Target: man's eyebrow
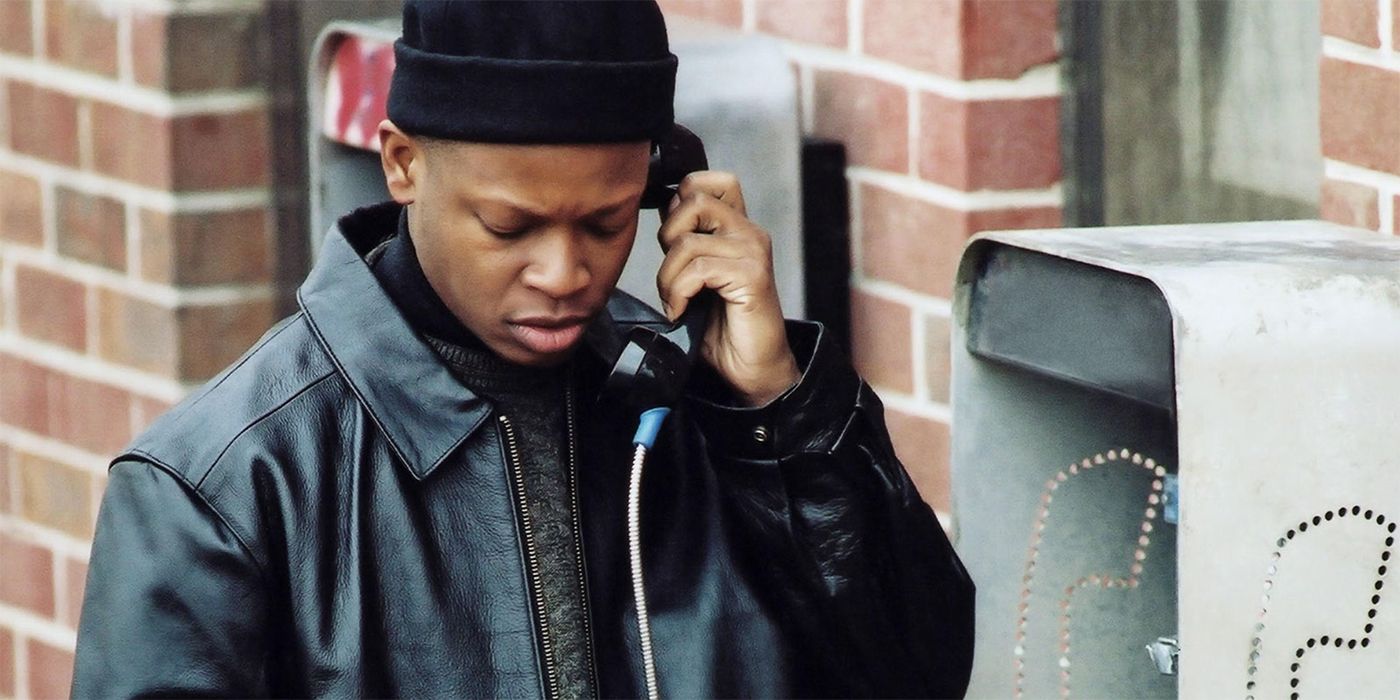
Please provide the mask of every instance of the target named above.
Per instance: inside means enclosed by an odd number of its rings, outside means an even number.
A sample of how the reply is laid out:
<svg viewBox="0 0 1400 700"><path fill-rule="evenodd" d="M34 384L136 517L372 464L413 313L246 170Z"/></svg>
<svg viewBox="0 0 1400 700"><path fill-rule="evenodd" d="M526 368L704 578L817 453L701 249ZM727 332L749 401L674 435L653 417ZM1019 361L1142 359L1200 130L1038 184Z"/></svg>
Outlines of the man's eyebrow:
<svg viewBox="0 0 1400 700"><path fill-rule="evenodd" d="M608 214L611 214L626 208L632 203L633 197L628 195L628 197L611 204L604 205L585 215L585 218L594 218Z"/></svg>
<svg viewBox="0 0 1400 700"><path fill-rule="evenodd" d="M533 219L544 220L549 218L548 213L539 210L526 203L512 199L508 196L489 196L484 199L493 204L506 207ZM612 203L602 205L583 215L580 219L593 219L617 212L631 204L635 196L630 195L625 198Z"/></svg>

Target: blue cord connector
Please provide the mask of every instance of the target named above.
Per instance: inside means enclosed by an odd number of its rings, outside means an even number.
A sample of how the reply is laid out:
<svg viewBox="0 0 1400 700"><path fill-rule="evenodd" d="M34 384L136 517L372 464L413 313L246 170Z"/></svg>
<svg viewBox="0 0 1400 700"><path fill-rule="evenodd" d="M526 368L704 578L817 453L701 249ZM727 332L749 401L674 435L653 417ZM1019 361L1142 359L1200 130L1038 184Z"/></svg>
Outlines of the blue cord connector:
<svg viewBox="0 0 1400 700"><path fill-rule="evenodd" d="M640 415L638 427L633 439L633 443L644 447L650 451L659 433L661 426L671 409L667 407L659 407L646 410Z"/></svg>

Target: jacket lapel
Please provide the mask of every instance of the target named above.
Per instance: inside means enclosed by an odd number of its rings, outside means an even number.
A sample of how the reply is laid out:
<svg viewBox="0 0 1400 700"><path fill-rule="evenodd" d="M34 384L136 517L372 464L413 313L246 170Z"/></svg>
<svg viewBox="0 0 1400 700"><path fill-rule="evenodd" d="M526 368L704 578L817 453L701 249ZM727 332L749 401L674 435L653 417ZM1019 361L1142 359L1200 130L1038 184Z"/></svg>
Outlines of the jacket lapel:
<svg viewBox="0 0 1400 700"><path fill-rule="evenodd" d="M317 263L296 296L318 340L402 461L416 479L425 479L490 416L492 405L460 384L426 344L420 340L380 286L368 266L336 226L327 234Z"/></svg>

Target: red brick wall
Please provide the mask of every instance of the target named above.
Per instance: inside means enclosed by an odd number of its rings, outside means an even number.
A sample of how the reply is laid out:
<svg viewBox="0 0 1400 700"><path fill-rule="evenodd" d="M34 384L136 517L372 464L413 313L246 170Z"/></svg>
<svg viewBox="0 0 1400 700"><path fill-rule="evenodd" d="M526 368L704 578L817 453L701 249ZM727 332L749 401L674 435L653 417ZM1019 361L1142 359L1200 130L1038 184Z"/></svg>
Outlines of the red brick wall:
<svg viewBox="0 0 1400 700"><path fill-rule="evenodd" d="M0 696L61 696L66 687L91 531L109 457L157 414L244 349L271 322L275 234L269 222L267 110L258 0L116 2L93 0L0 0ZM886 399L891 433L926 499L948 513L948 339L952 275L964 241L980 229L1056 226L1061 212L1055 0L662 0L668 14L695 16L781 39L800 77L804 131L848 143L853 217L853 302L856 363ZM1400 55L1400 0L1323 0L1322 131L1326 170L1322 210L1331 219L1395 234L1400 216Z"/></svg>
<svg viewBox="0 0 1400 700"><path fill-rule="evenodd" d="M1400 233L1400 0L1322 0L1323 56L1320 69L1321 140L1325 166L1321 203L1322 215L1329 220L1391 234Z"/></svg>
<svg viewBox="0 0 1400 700"><path fill-rule="evenodd" d="M195 385L241 353L273 321L273 232L268 225L267 98L262 83L261 6L247 0L208 0L191 6L159 0L137 3L88 0L0 0L0 696L66 697L89 545L108 461L136 432Z"/></svg>
<svg viewBox="0 0 1400 700"><path fill-rule="evenodd" d="M949 355L950 300L956 263L967 237L980 230L1059 226L1062 204L1059 147L1059 83L1055 0L661 0L667 15L686 15L780 38L800 77L804 132L843 141L848 147L853 219L853 353L859 369L883 397L896 449L927 500L946 515L949 510Z"/></svg>

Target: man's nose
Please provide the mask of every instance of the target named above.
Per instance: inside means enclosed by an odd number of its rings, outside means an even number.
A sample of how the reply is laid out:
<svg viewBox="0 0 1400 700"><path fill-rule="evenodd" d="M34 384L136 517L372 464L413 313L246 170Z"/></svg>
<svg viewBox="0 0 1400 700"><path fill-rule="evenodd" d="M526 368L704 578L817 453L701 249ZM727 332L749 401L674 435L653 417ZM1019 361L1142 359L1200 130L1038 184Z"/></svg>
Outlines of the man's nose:
<svg viewBox="0 0 1400 700"><path fill-rule="evenodd" d="M532 251L533 259L524 271L523 280L527 285L544 293L553 298L562 299L575 295L588 287L591 277L583 247L571 232L549 232Z"/></svg>

